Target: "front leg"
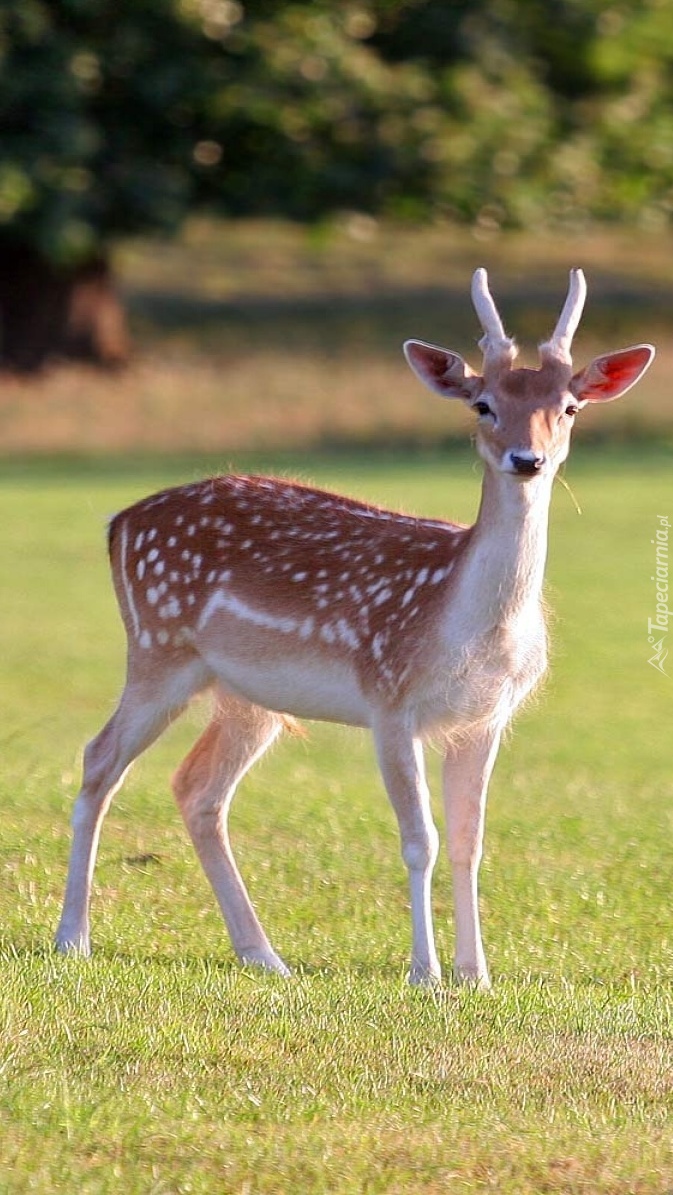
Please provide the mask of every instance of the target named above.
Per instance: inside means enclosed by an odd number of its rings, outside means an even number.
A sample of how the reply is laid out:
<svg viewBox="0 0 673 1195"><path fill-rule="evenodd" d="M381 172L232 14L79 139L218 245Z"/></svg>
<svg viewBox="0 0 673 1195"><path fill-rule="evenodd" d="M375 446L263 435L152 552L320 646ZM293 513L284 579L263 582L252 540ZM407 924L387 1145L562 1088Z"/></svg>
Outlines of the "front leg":
<svg viewBox="0 0 673 1195"><path fill-rule="evenodd" d="M452 866L454 899L455 943L454 975L459 982L468 982L485 989L491 987L482 943L478 902L478 875L482 852L485 813L488 784L498 751L501 731L499 727L488 727L472 738L448 747L444 763L443 783L449 858Z"/></svg>
<svg viewBox="0 0 673 1195"><path fill-rule="evenodd" d="M381 721L373 730L381 773L399 824L403 858L409 874L412 927L412 945L409 981L413 984L435 984L442 978L435 947L431 903L431 879L438 851L438 834L432 818L421 743L411 732L409 727L395 719Z"/></svg>

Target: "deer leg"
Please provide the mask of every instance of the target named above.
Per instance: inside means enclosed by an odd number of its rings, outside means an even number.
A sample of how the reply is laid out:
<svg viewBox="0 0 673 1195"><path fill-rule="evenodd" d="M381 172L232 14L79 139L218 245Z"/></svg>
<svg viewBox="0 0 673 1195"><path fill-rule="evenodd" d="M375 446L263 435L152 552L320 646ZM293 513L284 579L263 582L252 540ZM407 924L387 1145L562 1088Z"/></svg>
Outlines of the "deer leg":
<svg viewBox="0 0 673 1195"><path fill-rule="evenodd" d="M285 976L291 974L284 962L274 951L257 917L234 859L228 832L228 817L231 803L239 781L279 734L283 723L278 715L251 704L222 695L221 703L212 721L179 768L173 780L174 793L201 863L214 891L237 956L244 963L255 964Z"/></svg>
<svg viewBox="0 0 673 1195"><path fill-rule="evenodd" d="M429 793L426 781L422 745L405 726L388 722L373 729L380 770L399 825L403 858L409 875L412 928L412 946L409 982L416 985L436 983L442 978L435 947L431 903L431 879L438 851L438 834L432 818Z"/></svg>
<svg viewBox="0 0 673 1195"><path fill-rule="evenodd" d="M162 685L162 679L139 680L130 674L116 713L85 749L82 787L75 803L72 820L73 837L63 909L55 939L56 948L63 953L72 951L84 955L90 954L89 908L92 882L102 822L133 761L158 738L163 731L183 710L190 696L204 686L188 668L181 676L173 677L171 685Z"/></svg>
<svg viewBox="0 0 673 1195"><path fill-rule="evenodd" d="M468 982L485 989L491 987L482 943L478 902L478 875L482 852L487 789L499 746L500 728L490 728L480 737L448 747L444 763L443 782L449 857L452 865L455 927L455 952L454 975L459 982Z"/></svg>

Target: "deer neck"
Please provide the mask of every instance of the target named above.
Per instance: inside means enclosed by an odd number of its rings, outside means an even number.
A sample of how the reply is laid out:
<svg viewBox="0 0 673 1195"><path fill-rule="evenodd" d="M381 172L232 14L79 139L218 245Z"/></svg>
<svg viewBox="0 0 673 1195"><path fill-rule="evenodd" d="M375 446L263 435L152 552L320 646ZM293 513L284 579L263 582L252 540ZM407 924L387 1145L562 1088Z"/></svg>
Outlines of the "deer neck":
<svg viewBox="0 0 673 1195"><path fill-rule="evenodd" d="M492 470L486 466L479 512L472 534L458 585L463 599L460 603L474 628L485 631L527 617L540 605L547 551L548 523L553 476L541 476L526 482L518 482L512 476Z"/></svg>

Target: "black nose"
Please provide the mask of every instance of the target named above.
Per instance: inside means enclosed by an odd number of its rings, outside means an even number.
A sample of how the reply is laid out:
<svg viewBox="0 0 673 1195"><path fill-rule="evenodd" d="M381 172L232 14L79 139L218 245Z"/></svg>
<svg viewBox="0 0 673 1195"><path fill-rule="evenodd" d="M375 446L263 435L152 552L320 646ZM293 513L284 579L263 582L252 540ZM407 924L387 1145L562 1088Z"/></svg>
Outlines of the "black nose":
<svg viewBox="0 0 673 1195"><path fill-rule="evenodd" d="M528 457L530 456L523 456L512 453L511 459L515 472L524 475L533 475L539 471L544 463L544 457L540 456Z"/></svg>

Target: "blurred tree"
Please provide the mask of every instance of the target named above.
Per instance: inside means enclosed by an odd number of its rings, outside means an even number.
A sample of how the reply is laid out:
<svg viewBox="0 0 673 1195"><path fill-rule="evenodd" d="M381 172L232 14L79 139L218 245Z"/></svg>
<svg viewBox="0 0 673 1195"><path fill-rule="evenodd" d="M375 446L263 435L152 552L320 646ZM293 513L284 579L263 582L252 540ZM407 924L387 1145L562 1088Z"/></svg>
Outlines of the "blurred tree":
<svg viewBox="0 0 673 1195"><path fill-rule="evenodd" d="M111 365L123 360L127 348L123 313L111 284L106 249L114 236L154 228L173 229L185 213L193 193L188 165L194 142L191 122L208 82L208 61L202 53L203 37L164 0L3 0L0 15L0 306L3 362L14 369L35 369L53 354L84 356Z"/></svg>
<svg viewBox="0 0 673 1195"><path fill-rule="evenodd" d="M422 114L430 87L423 71L412 64L385 64L375 50L363 43L373 27L366 10L318 2L274 4L252 0L244 7L225 4L226 11L237 6L242 19L221 38L228 68L208 97L201 118L212 153L198 183L198 200L212 203L227 214L281 214L297 220L315 220L326 213L347 209L369 212L396 210L423 216L432 187L433 165L423 154ZM211 19L212 0L192 0L191 8Z"/></svg>
<svg viewBox="0 0 673 1195"><path fill-rule="evenodd" d="M211 197L227 214L278 212L300 219L312 219L341 208L419 219L439 215L483 224L524 223L545 183L541 167L553 127L553 105L531 65L516 52L511 10L496 0L374 0L338 5L321 0L271 5L263 0L248 0L239 22L222 37L232 67L222 86L214 90L203 113L219 157L202 181L201 198ZM210 21L214 0L189 0L191 11Z"/></svg>
<svg viewBox="0 0 673 1195"><path fill-rule="evenodd" d="M307 221L341 209L416 219L440 217L466 221L487 233L505 226L574 226L590 218L635 220L657 227L673 214L673 24L663 0L346 0L337 4L323 0L2 0L0 7L0 312L3 362L15 369L32 369L53 355L75 354L114 365L127 353L123 314L108 269L108 246L122 234L175 229L190 209L204 205L227 215L279 214Z"/></svg>
<svg viewBox="0 0 673 1195"><path fill-rule="evenodd" d="M571 228L592 218L633 220L652 225L669 220L672 198L673 27L663 0L354 0L339 5L322 0L246 0L245 5L224 0L183 0L183 7L225 51L230 69L207 99L203 115L216 161L204 172L197 192L229 214L275 212L306 220L343 206L408 218L441 217L466 221L486 232L502 227L556 225ZM228 14L219 26L216 12Z"/></svg>
<svg viewBox="0 0 673 1195"><path fill-rule="evenodd" d="M661 0L372 0L368 6L376 28L369 40L388 61L426 63L433 86L431 104L437 104L442 113L431 202L486 228L506 225L575 227L590 220L625 220L650 228L663 228L673 217L673 26L670 5Z"/></svg>

